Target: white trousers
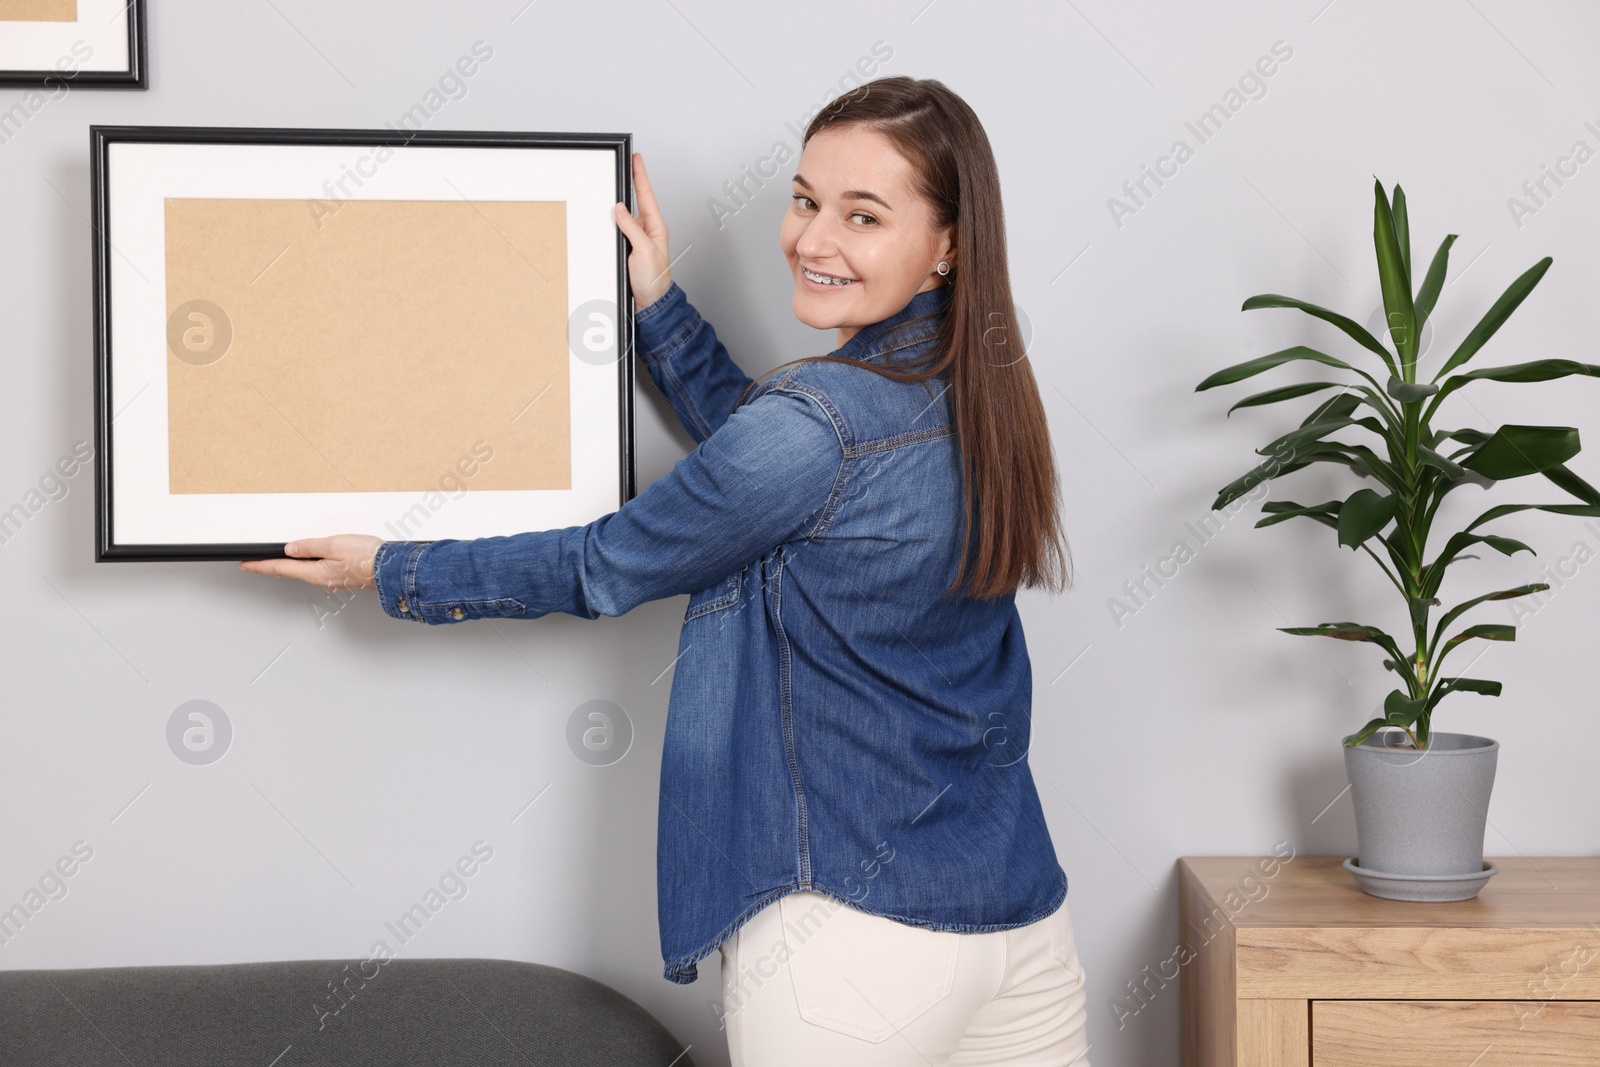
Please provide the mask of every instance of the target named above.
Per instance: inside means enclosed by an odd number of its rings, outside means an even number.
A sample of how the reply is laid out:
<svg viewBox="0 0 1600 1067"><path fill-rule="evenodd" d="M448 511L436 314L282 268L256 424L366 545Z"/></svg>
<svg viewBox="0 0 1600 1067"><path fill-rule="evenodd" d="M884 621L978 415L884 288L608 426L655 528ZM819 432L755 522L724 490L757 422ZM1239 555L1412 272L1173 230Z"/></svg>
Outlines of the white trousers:
<svg viewBox="0 0 1600 1067"><path fill-rule="evenodd" d="M968 1067L1087 1067L1085 984L1066 902L1044 919L1010 930L983 932L938 932L869 914L820 893L800 890L769 903L721 945L723 1016L733 1067Z"/></svg>

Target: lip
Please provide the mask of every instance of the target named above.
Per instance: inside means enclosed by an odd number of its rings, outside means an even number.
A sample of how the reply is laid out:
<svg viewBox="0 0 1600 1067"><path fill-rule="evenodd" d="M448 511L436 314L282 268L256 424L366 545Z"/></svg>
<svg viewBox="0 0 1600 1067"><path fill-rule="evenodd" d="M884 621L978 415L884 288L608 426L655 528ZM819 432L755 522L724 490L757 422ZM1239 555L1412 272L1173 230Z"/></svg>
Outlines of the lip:
<svg viewBox="0 0 1600 1067"><path fill-rule="evenodd" d="M841 286L828 283L819 283L813 281L805 275L805 269L802 265L797 272L800 282L808 289L817 292L839 292L848 290L848 285ZM854 284L859 284L859 279L854 279ZM820 271L816 273L828 273Z"/></svg>

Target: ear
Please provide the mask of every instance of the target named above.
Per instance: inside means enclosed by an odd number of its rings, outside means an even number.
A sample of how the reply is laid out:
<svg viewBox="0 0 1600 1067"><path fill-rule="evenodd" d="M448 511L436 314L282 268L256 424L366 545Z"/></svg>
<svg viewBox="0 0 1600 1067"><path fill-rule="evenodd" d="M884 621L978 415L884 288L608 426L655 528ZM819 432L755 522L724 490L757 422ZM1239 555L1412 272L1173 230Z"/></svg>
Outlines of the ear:
<svg viewBox="0 0 1600 1067"><path fill-rule="evenodd" d="M953 271L957 265L956 254L956 232L953 225L941 233L936 241L934 261L936 265L941 259L948 262Z"/></svg>

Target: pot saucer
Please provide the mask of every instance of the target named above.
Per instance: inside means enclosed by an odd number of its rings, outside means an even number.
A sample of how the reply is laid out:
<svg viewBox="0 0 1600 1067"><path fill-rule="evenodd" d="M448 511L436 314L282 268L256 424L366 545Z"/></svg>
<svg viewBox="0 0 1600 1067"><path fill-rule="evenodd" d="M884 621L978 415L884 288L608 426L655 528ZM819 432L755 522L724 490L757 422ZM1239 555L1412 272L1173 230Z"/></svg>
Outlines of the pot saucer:
<svg viewBox="0 0 1600 1067"><path fill-rule="evenodd" d="M1352 874L1360 888L1368 894L1388 899L1423 902L1445 902L1471 899L1477 895L1488 879L1498 872L1497 866L1485 860L1482 872L1460 875L1420 875L1385 873L1362 868L1357 864L1358 857L1350 857L1343 862L1343 867Z"/></svg>

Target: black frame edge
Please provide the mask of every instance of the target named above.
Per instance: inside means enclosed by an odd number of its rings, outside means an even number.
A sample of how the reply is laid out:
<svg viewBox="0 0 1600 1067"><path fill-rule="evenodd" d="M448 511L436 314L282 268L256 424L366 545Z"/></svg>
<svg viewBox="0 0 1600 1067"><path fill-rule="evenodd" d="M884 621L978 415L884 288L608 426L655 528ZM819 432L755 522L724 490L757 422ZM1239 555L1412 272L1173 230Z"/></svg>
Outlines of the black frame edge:
<svg viewBox="0 0 1600 1067"><path fill-rule="evenodd" d="M148 90L148 22L146 0L130 0L128 7L128 48L129 66L127 71L78 71L69 78L54 70L0 70L0 86L41 88L48 87L53 80L70 85L80 85L86 88Z"/></svg>
<svg viewBox="0 0 1600 1067"><path fill-rule="evenodd" d="M285 557L286 542L117 545L114 540L110 455L110 406L109 149L114 142L258 143L267 144L352 143L375 145L413 143L491 145L498 139L523 147L535 139L547 147L608 147L616 157L617 200L632 207L631 134L518 131L390 131L279 127L215 127L124 125L90 125L91 238L94 297L95 397L95 562L220 561ZM634 361L634 310L627 270L627 242L619 227L617 233L618 301L620 506L636 496L635 440L633 430L635 374Z"/></svg>

